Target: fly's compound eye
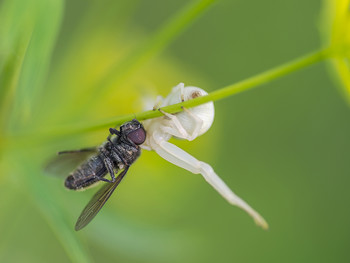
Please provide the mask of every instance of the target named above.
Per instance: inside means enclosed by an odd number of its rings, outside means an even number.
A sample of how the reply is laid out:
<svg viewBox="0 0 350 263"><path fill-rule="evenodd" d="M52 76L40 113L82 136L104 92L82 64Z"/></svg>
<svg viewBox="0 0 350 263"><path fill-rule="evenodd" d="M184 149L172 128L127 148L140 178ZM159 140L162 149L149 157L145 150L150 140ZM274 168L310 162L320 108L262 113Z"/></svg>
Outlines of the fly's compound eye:
<svg viewBox="0 0 350 263"><path fill-rule="evenodd" d="M142 144L145 140L146 138L146 134L145 130L141 127L131 132L127 135L128 139L130 140L137 145L138 145Z"/></svg>

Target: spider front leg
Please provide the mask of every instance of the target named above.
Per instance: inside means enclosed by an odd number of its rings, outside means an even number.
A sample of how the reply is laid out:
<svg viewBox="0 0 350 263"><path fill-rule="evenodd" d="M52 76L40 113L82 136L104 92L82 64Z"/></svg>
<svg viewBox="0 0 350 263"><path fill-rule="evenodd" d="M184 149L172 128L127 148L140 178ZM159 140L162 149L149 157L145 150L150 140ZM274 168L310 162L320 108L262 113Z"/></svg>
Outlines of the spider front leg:
<svg viewBox="0 0 350 263"><path fill-rule="evenodd" d="M162 96L157 96L156 99L156 101L153 107L153 111L158 110L156 109L160 109L159 108L162 103L164 99Z"/></svg>
<svg viewBox="0 0 350 263"><path fill-rule="evenodd" d="M184 93L184 83L180 83L177 87L179 90L180 88L180 97L182 102L184 102L185 98Z"/></svg>
<svg viewBox="0 0 350 263"><path fill-rule="evenodd" d="M194 140L197 136L198 137L200 131L203 125L203 120L201 119L196 115L191 112L191 111L184 107L182 107L185 113L187 113L192 119L195 125L194 124L194 128L192 134L187 138L186 139L190 141Z"/></svg>
<svg viewBox="0 0 350 263"><path fill-rule="evenodd" d="M168 126L163 126L162 129L165 132L179 138L186 139L190 141L194 140L198 136L203 124L203 121L198 117L187 109L183 107L184 113L185 113L189 115L192 119L194 124L194 128L193 129L192 134L189 134L183 126L179 120L176 115L170 114L160 109L159 110L159 111L171 120L171 124Z"/></svg>
<svg viewBox="0 0 350 263"><path fill-rule="evenodd" d="M171 125L169 126L163 126L161 129L165 132L174 136L181 138L185 138L189 136L187 132L178 119L175 115L168 113L159 108L158 110L167 117L171 121Z"/></svg>
<svg viewBox="0 0 350 263"><path fill-rule="evenodd" d="M201 174L208 183L216 190L231 204L241 208L245 211L254 219L255 223L265 229L267 229L268 225L264 218L231 190L224 182L214 171L211 166L203 162L199 161L195 158L180 148L168 142L163 140L159 140L156 145L152 145L152 147L161 157L170 162L195 174Z"/></svg>

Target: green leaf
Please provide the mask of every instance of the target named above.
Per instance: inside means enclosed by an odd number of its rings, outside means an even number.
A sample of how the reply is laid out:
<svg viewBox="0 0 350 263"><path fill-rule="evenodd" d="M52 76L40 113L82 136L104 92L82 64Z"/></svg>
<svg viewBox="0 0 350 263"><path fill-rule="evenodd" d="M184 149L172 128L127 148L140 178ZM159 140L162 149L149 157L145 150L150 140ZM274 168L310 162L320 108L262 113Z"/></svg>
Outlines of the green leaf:
<svg viewBox="0 0 350 263"><path fill-rule="evenodd" d="M2 1L0 12L0 126L0 130L4 130L6 124L8 119L10 108L13 102L20 72L25 54L33 29L33 21L36 14L35 9L35 5L30 3L29 1L13 0Z"/></svg>
<svg viewBox="0 0 350 263"><path fill-rule="evenodd" d="M4 73L6 74L6 65L11 65L15 64L12 71L13 96L12 109L10 123L10 129L28 127L31 119L34 106L38 106L38 98L41 91L43 90L50 62L51 55L58 32L62 17L63 3L61 0L55 0L47 1L43 0L29 1L17 0L7 6L14 12L9 15L3 31L9 40L3 45L5 50L9 49L5 65ZM19 60L23 63L13 62L11 60L16 59L12 56L17 52L12 50L13 46L17 47L21 52L21 57ZM7 80L6 86L10 83ZM15 32L11 32L13 27ZM23 33L25 37L22 37Z"/></svg>

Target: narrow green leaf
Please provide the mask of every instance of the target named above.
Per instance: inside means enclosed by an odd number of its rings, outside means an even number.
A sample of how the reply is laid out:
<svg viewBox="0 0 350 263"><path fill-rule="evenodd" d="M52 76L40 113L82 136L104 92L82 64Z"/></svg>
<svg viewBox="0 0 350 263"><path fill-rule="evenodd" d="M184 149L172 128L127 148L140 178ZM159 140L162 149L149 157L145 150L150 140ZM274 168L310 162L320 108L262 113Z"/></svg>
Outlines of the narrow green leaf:
<svg viewBox="0 0 350 263"><path fill-rule="evenodd" d="M29 1L20 1L16 0L16 8L22 9L22 4L26 3L29 7L26 14L32 26L32 30L29 43L26 50L22 66L18 78L13 105L10 123L10 128L21 127L28 127L29 122L32 117L33 107L38 104L37 99L44 86L50 62L51 55L58 32L62 16L63 4L62 0L55 0L47 1L43 0ZM26 20L22 20L20 26L27 27ZM12 18L17 19L17 15Z"/></svg>
<svg viewBox="0 0 350 263"><path fill-rule="evenodd" d="M7 126L10 109L13 103L13 99L24 57L32 33L33 25L33 21L36 14L34 8L35 5L30 3L29 1L13 0L6 0L2 2L0 9L0 131L4 131Z"/></svg>

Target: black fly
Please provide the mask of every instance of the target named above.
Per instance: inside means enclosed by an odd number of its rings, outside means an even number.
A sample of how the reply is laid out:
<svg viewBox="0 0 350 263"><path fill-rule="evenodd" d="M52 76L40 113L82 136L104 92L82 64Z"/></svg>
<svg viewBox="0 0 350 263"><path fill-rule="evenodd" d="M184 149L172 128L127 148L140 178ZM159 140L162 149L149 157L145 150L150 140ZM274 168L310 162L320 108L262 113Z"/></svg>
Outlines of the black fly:
<svg viewBox="0 0 350 263"><path fill-rule="evenodd" d="M93 197L84 209L79 217L75 226L75 230L78 231L87 225L97 214L109 198L126 174L130 166L139 156L141 152L140 144L144 142L146 138L146 133L141 123L135 119L122 125L119 131L113 128L109 128L110 134L107 138L107 141L97 148L93 148L71 151L65 151L59 152L58 159L53 160L48 164L47 169L53 171L57 165L62 165L67 166L69 162L73 163L86 156L86 154L93 155L87 159L66 178L65 183L66 187L73 190L80 190L88 187L100 181L107 182ZM108 174L110 174L111 179L104 178ZM119 171L122 172L116 177ZM113 139L111 135L116 135Z"/></svg>

